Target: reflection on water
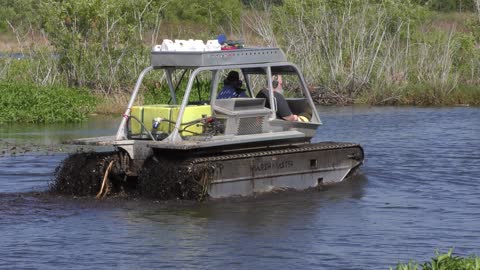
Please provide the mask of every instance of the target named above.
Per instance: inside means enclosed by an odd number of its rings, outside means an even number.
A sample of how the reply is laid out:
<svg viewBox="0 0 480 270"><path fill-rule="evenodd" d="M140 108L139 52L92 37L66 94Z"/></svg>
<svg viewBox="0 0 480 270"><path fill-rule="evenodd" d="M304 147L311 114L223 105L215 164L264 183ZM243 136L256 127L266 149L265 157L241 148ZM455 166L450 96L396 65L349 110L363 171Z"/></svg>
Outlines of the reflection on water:
<svg viewBox="0 0 480 270"><path fill-rule="evenodd" d="M314 141L339 141L358 142L365 147L366 161L359 175L347 182L322 190L313 190L260 195L253 198L235 198L203 202L132 200L111 199L100 201L83 198L57 197L38 192L46 188L54 170L66 154L53 152L0 157L0 228L2 235L0 268L110 268L115 269L158 268L207 269L213 268L260 269L386 269L400 261L405 262L410 259L428 261L436 248L445 251L454 246L458 255L480 254L480 199L477 191L480 186L480 108L344 107L321 107L320 112L324 125L318 131ZM29 142L52 144L75 137L109 135L115 132L117 120L101 119L80 125L53 127L0 127L0 139L4 141Z"/></svg>
<svg viewBox="0 0 480 270"><path fill-rule="evenodd" d="M274 224L284 224L279 220L290 219L295 219L300 209L303 210L307 209L314 210L320 207L322 203L327 203L331 201L339 201L347 199L361 199L363 192L363 187L367 181L365 175L359 175L343 183L320 190L314 189L299 192L297 191L284 191L276 193L266 194L261 194L254 197L243 197L224 199L219 199L202 203L184 202L180 204L176 202L159 205L155 204L150 207L139 209L133 212L129 212L129 218L134 219L138 218L154 221L158 221L163 219L165 214L183 217L193 218L214 219L237 224L241 226L254 227L259 227L266 226L270 221L275 220Z"/></svg>
<svg viewBox="0 0 480 270"><path fill-rule="evenodd" d="M3 141L27 143L50 144L59 144L60 142L75 138L111 135L118 126L120 121L119 117L105 116L96 116L89 121L71 124L52 124L48 125L42 124L34 125L32 124L28 125L19 123L0 125L0 139Z"/></svg>
<svg viewBox="0 0 480 270"><path fill-rule="evenodd" d="M21 123L8 124L0 126L0 157L29 153L38 153L50 155L54 155L60 152L75 152L77 148L89 151L91 147L85 146L76 146L61 144L63 142L76 138L94 137L110 135L114 134L120 122L119 117L105 116L96 116L89 121L73 124L55 124L47 125L43 124L31 125L19 124ZM3 173L0 170L0 175Z"/></svg>

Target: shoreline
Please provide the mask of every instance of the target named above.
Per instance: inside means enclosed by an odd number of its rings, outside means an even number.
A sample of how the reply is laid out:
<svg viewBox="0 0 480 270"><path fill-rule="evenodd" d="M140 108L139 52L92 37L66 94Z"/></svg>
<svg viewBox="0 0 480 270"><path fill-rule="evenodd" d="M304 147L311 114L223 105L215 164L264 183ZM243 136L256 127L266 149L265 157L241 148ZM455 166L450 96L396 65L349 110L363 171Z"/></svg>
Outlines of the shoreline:
<svg viewBox="0 0 480 270"><path fill-rule="evenodd" d="M31 123L66 123L81 122L91 114L105 115L119 114L123 113L130 98L131 93L119 90L109 96L98 91L60 86L46 86L42 87L20 83L4 83L0 81L0 102L5 104L0 111L0 123L26 122ZM353 105L372 106L406 106L429 107L480 107L480 89L470 87L460 87L440 98L432 99L428 97L428 92L419 92L413 95L406 92L395 99L384 103L370 102L368 97L360 97L349 102L333 102L330 96L323 96L320 100L317 92L310 92L316 105L325 106L349 106ZM84 108L76 110L80 107L64 106L73 102ZM141 104L153 104L151 100L141 100ZM54 117L47 117L46 113L54 113ZM28 108L22 108L27 104ZM62 95L61 91L66 91Z"/></svg>

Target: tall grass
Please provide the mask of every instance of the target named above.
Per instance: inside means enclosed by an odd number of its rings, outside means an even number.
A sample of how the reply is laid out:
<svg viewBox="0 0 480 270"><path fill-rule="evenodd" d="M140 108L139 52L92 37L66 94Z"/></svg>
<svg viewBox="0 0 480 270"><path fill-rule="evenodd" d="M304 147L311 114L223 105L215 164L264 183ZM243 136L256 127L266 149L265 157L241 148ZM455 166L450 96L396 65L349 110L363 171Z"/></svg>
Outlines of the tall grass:
<svg viewBox="0 0 480 270"><path fill-rule="evenodd" d="M15 37L17 42L14 52L16 53L17 57L6 57L0 58L0 81L15 82L23 82L42 86L66 83L58 65L58 58L54 53L51 47L48 46L48 39L44 33L36 29L31 26L18 29L9 22L10 29Z"/></svg>
<svg viewBox="0 0 480 270"><path fill-rule="evenodd" d="M254 22L248 25L268 43L278 40L291 61L298 63L302 68L307 81L313 88L337 103L363 102L372 104L413 103L409 96L410 90L421 86L433 96L431 103L442 103L444 99L455 91L460 79L467 76L473 79L477 76L479 59L474 57L469 59L469 64L460 61L463 36L454 27L445 32L438 31L420 34L418 24L409 16L397 16L392 21L392 9L386 6L350 0L345 2L345 9L333 9L327 2L319 1L316 5L306 1L285 1L285 5L272 11L266 10L274 16L256 16ZM271 25L276 25L275 32L271 31ZM464 79L463 84L469 83Z"/></svg>

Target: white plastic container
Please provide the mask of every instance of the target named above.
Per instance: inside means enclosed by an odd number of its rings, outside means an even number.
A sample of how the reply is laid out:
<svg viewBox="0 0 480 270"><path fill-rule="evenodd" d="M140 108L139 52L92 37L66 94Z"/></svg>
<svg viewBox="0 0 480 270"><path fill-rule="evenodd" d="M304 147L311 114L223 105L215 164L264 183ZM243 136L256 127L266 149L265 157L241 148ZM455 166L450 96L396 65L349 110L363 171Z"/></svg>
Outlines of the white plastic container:
<svg viewBox="0 0 480 270"><path fill-rule="evenodd" d="M157 52L162 51L162 45L155 45L152 49L152 51Z"/></svg>
<svg viewBox="0 0 480 270"><path fill-rule="evenodd" d="M201 40L188 40L192 43L190 43L191 49L193 51L205 51L206 47L203 41Z"/></svg>
<svg viewBox="0 0 480 270"><path fill-rule="evenodd" d="M206 47L203 41L201 40L196 40L190 39L188 40L175 40L174 46L176 51L205 51Z"/></svg>
<svg viewBox="0 0 480 270"><path fill-rule="evenodd" d="M221 46L218 41L218 40L214 39L216 40L208 40L206 45L206 49L204 50L209 51L217 51L221 50Z"/></svg>
<svg viewBox="0 0 480 270"><path fill-rule="evenodd" d="M175 51L175 45L173 41L169 39L164 39L161 46L160 50L163 51Z"/></svg>
<svg viewBox="0 0 480 270"><path fill-rule="evenodd" d="M176 51L188 51L189 49L188 42L185 40L180 40L176 39L174 45Z"/></svg>
<svg viewBox="0 0 480 270"><path fill-rule="evenodd" d="M209 40L206 45L202 40L192 40L194 39L185 40L175 39L175 41L168 39L164 39L161 45L155 45L152 51L175 51L179 52L198 51L216 51L221 50L221 46L217 40Z"/></svg>

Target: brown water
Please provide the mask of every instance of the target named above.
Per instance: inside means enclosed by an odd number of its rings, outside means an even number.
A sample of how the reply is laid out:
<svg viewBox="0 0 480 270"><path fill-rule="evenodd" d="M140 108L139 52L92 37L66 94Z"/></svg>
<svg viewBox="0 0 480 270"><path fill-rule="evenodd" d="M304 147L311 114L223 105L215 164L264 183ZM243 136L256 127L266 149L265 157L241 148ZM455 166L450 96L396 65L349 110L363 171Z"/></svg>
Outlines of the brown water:
<svg viewBox="0 0 480 270"><path fill-rule="evenodd" d="M145 268L220 269L384 269L409 260L426 261L432 257L435 249L445 251L453 247L457 255L480 254L480 120L480 108L345 107L339 108L328 107L319 108L324 124L318 131L314 141L328 140L358 142L365 147L366 159L361 175L350 181L333 187L328 190L271 194L254 198L241 198L198 203L192 202L107 199L103 201L49 196L43 193L52 177L54 169L66 155L59 152L58 141L76 137L109 135L115 132L116 120L99 118L82 125L33 127L29 126L0 126L0 145L15 144L14 153L26 148L33 150L23 154L4 154L0 156L0 268L64 269L141 269Z"/></svg>

